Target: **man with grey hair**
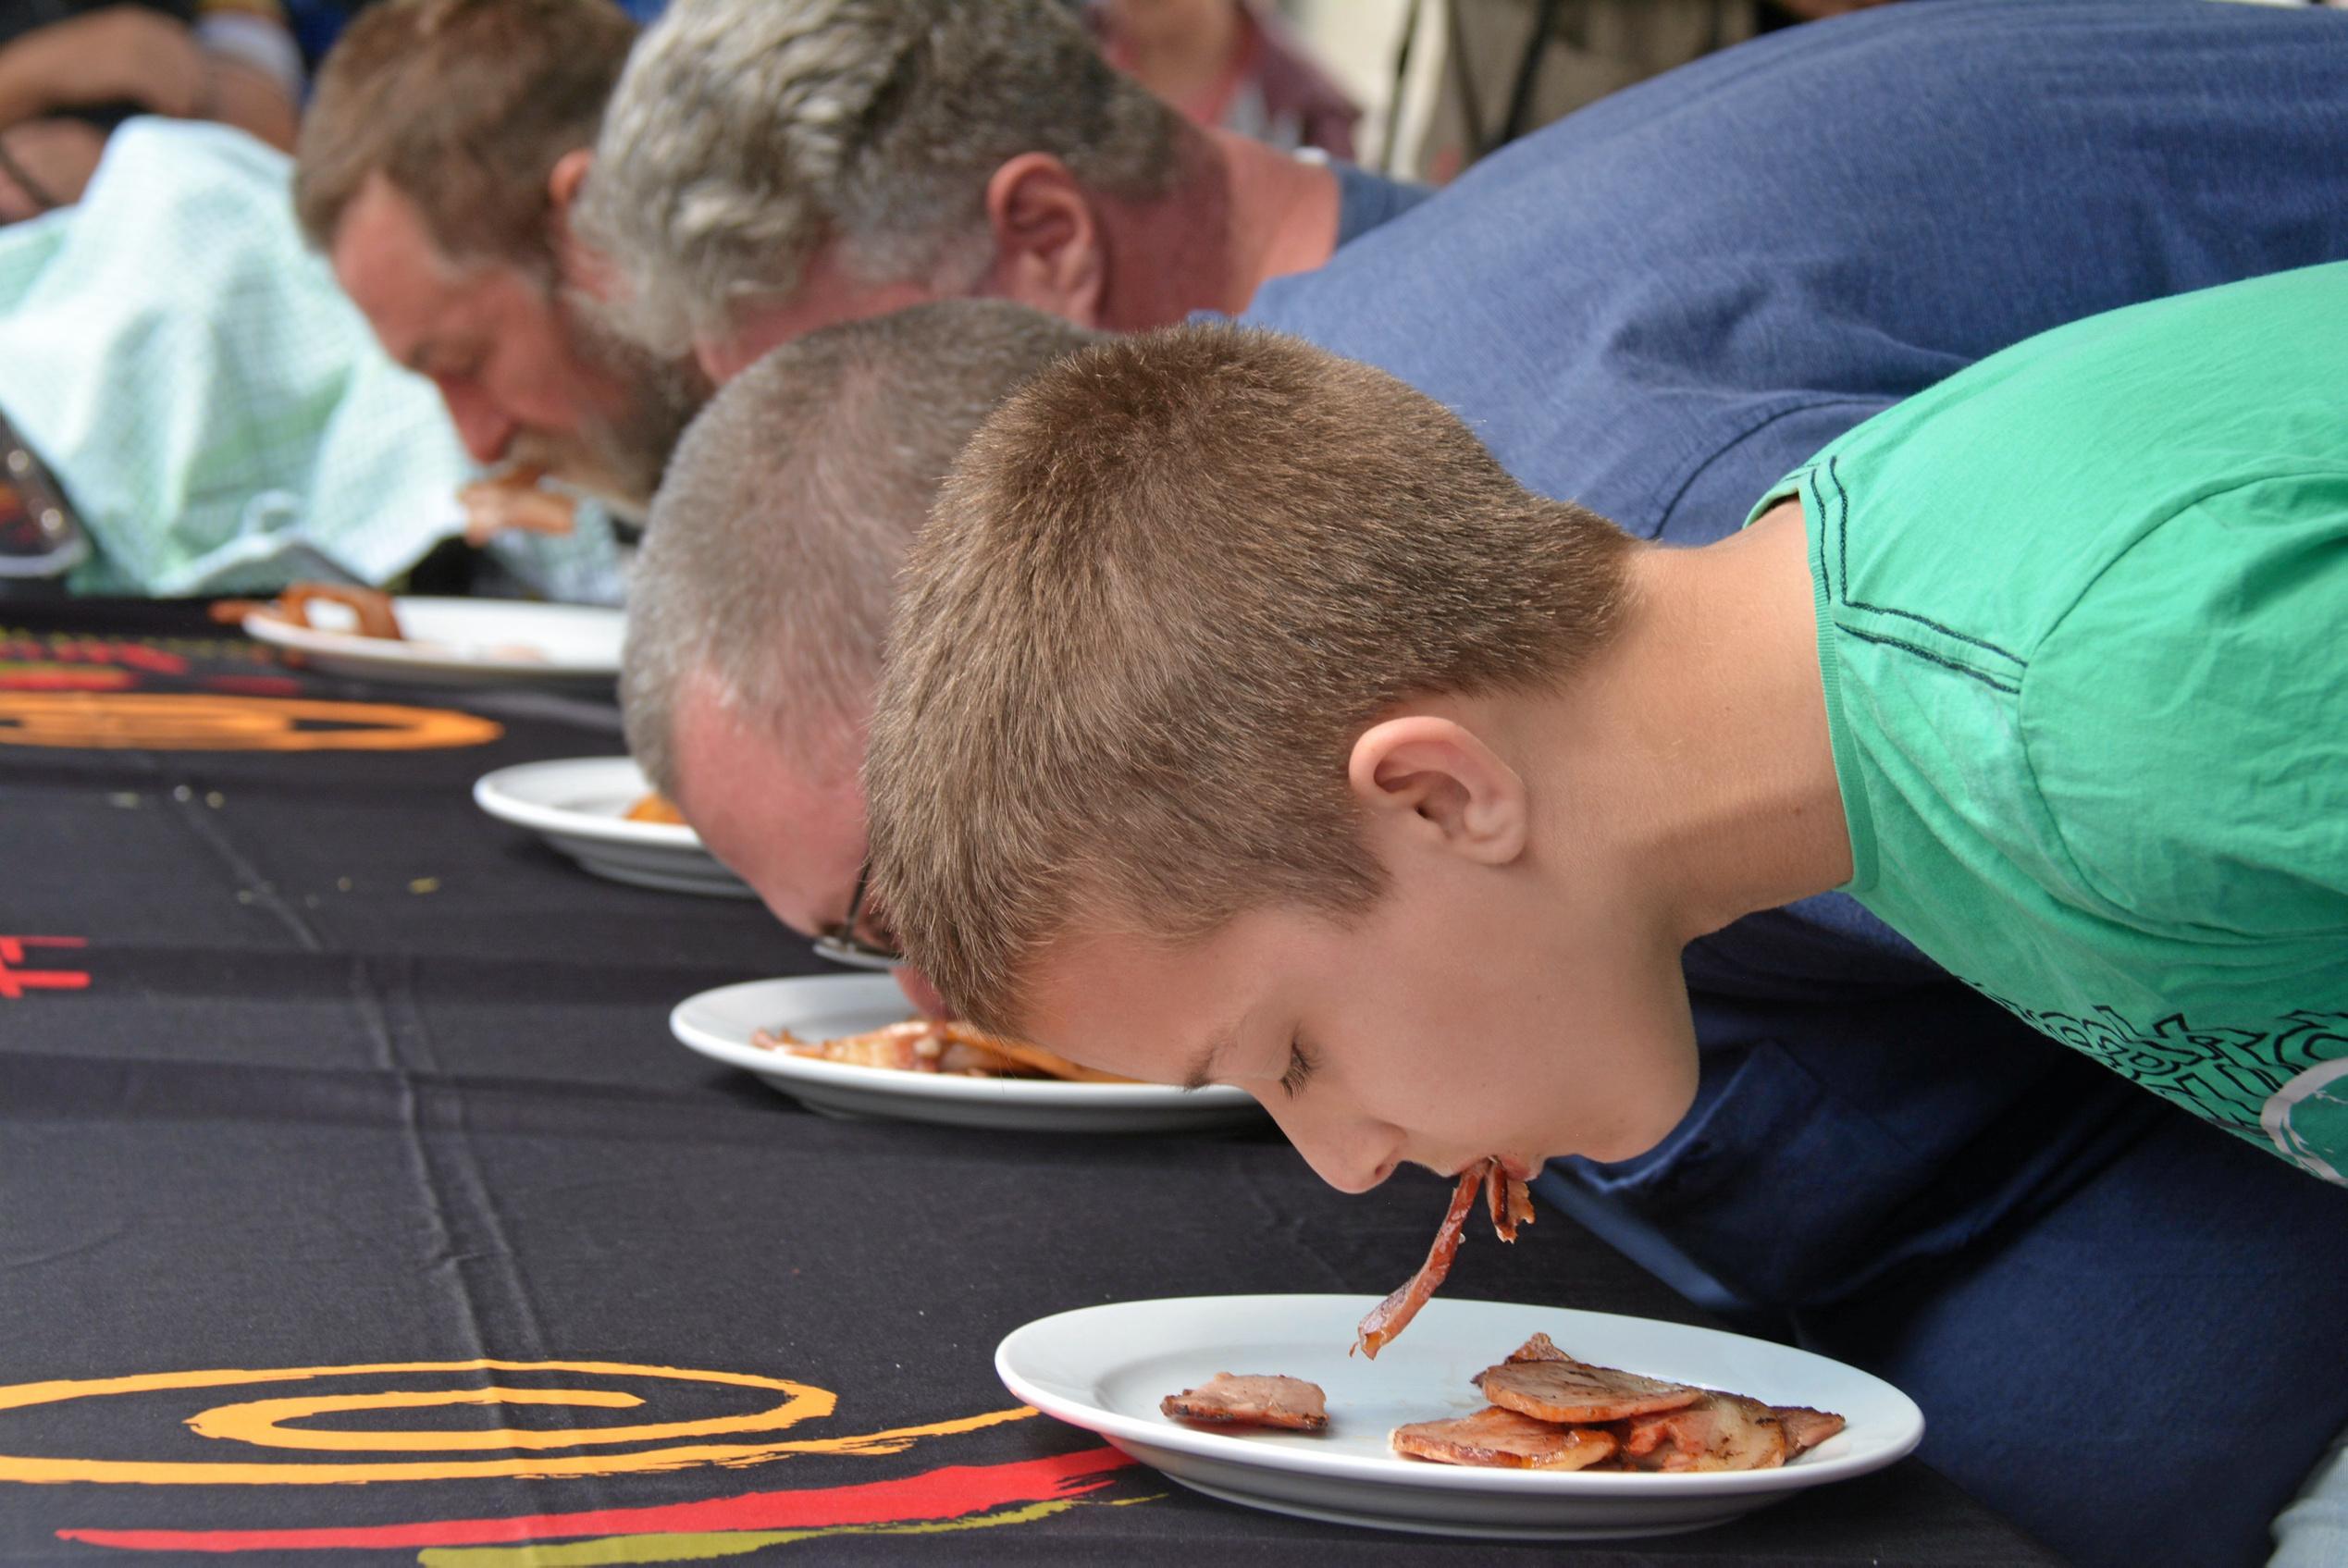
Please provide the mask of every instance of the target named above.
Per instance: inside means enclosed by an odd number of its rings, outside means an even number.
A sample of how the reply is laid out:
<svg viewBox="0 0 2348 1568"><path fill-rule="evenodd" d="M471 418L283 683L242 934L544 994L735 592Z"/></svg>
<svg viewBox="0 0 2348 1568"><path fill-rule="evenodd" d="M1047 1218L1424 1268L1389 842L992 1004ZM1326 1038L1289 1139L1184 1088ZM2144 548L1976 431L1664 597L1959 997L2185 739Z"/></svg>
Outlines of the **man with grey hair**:
<svg viewBox="0 0 2348 1568"><path fill-rule="evenodd" d="M686 430L656 499L632 586L622 687L628 743L654 785L679 805L712 852L753 883L781 920L806 933L848 925L865 837L859 770L898 569L961 445L1006 395L1093 335L1041 314L999 302L945 302L838 326L782 347L728 384Z"/></svg>
<svg viewBox="0 0 2348 1568"><path fill-rule="evenodd" d="M1060 0L677 0L639 42L613 94L576 216L577 229L625 278L622 315L636 337L667 352L689 344L714 379L736 374L768 348L815 327L936 298L983 295L1013 299L1087 327L1126 330L1177 322L1196 310L1242 310L1264 280L1320 266L1344 241L1414 204L1425 192L1345 167L1308 161L1230 133L1200 130L1109 67Z"/></svg>

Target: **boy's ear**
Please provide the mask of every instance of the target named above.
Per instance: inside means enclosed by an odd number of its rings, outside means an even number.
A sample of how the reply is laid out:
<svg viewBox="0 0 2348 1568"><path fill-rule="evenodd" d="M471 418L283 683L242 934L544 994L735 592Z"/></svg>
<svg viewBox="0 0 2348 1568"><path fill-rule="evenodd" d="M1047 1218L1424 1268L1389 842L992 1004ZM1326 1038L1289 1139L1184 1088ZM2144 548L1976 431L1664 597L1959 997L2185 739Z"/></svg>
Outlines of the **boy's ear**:
<svg viewBox="0 0 2348 1568"><path fill-rule="evenodd" d="M1349 759L1349 784L1355 797L1372 813L1372 821L1489 866L1510 864L1524 853L1528 831L1528 802L1521 777L1473 732L1452 720L1417 713L1372 725L1356 739Z"/></svg>
<svg viewBox="0 0 2348 1568"><path fill-rule="evenodd" d="M995 252L985 292L1039 309L1087 328L1097 326L1106 278L1103 232L1090 198L1067 167L1049 154L1027 152L1007 161L989 178L984 204Z"/></svg>

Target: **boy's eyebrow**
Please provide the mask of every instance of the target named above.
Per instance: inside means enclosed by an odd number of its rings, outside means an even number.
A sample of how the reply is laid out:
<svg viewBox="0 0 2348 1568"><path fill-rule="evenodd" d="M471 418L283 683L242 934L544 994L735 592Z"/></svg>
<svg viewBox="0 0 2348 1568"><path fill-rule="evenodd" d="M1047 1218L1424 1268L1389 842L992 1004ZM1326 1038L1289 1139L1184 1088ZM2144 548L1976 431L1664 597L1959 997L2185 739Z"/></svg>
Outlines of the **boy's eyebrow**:
<svg viewBox="0 0 2348 1568"><path fill-rule="evenodd" d="M1180 1085L1183 1092L1193 1092L1206 1088L1213 1082L1218 1058L1236 1043L1236 1024L1227 1022L1211 1031L1205 1046L1185 1073Z"/></svg>

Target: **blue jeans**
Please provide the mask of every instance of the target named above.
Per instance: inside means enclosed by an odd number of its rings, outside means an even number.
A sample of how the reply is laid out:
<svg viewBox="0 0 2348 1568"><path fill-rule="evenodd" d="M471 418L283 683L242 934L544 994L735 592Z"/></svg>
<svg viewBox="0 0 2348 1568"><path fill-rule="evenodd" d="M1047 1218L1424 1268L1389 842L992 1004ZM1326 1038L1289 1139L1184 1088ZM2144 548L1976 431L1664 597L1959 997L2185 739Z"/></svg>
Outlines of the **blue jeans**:
<svg viewBox="0 0 2348 1568"><path fill-rule="evenodd" d="M2348 1322L2348 1191L2321 1183L2038 1036L1959 986L1833 986L1831 999L1696 994L1705 1074L1696 1108L1659 1150L1632 1163L1553 1165L1543 1190L1646 1265L1749 1329L1793 1340L1882 1375L1919 1400L1929 1423L1922 1455L1968 1491L2081 1564L2255 1564L2267 1560L2269 1525L2348 1422L2348 1379L2339 1376L2339 1326Z"/></svg>

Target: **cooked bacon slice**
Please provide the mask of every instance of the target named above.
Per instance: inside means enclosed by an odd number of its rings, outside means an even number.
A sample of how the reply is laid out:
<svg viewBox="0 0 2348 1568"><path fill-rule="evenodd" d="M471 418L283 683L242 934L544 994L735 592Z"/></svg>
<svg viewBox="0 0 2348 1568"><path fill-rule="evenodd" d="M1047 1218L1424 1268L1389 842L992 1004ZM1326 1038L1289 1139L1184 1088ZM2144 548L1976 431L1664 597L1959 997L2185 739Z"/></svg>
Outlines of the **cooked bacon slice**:
<svg viewBox="0 0 2348 1568"><path fill-rule="evenodd" d="M1506 1175L1497 1159L1485 1159L1464 1169L1427 1258L1415 1275L1373 1308L1357 1326L1357 1340L1353 1348L1373 1360L1384 1345L1399 1335L1441 1284L1457 1253L1462 1228L1481 1188L1496 1231L1501 1241L1514 1242L1519 1223L1530 1223L1535 1217L1526 1183Z"/></svg>
<svg viewBox="0 0 2348 1568"><path fill-rule="evenodd" d="M1841 1431L1848 1423L1841 1415L1805 1407L1772 1407L1772 1414L1777 1418L1784 1432L1787 1462L1824 1442Z"/></svg>
<svg viewBox="0 0 2348 1568"><path fill-rule="evenodd" d="M1457 1252L1462 1228L1484 1179L1487 1161L1464 1172L1427 1258L1417 1272L1369 1312L1357 1327L1357 1340L1353 1348L1374 1360L1380 1350L1405 1327L1443 1280Z"/></svg>
<svg viewBox="0 0 2348 1568"><path fill-rule="evenodd" d="M1064 1080L1100 1083L1131 1083L1136 1080L1086 1068L1037 1045L982 1031L970 1024L950 1020L936 1025L947 1041L988 1052L1034 1074Z"/></svg>
<svg viewBox="0 0 2348 1568"><path fill-rule="evenodd" d="M339 627L319 627L310 617L307 607L315 600L337 603L349 610L354 623L349 630L353 635L396 640L403 637L391 595L360 586L298 581L287 586L274 601L230 599L217 601L209 610L212 620L225 623L240 623L246 616L256 613L295 626L323 630L344 630Z"/></svg>
<svg viewBox="0 0 2348 1568"><path fill-rule="evenodd" d="M1560 1352L1555 1359L1526 1357L1488 1368L1472 1380L1493 1403L1541 1420L1561 1423L1598 1423L1679 1409L1695 1404L1705 1396L1699 1389L1579 1362ZM1544 1337L1536 1337L1539 1343L1554 1352Z"/></svg>
<svg viewBox="0 0 2348 1568"><path fill-rule="evenodd" d="M1324 1391L1316 1384L1286 1376L1216 1374L1206 1384L1163 1399L1160 1411L1167 1415L1196 1423L1273 1427L1318 1432L1328 1427Z"/></svg>
<svg viewBox="0 0 2348 1568"><path fill-rule="evenodd" d="M1485 1194L1490 1221L1498 1239L1505 1242L1514 1242L1519 1223L1531 1223L1535 1217L1527 1187L1524 1182L1507 1175L1498 1160L1487 1160L1484 1164Z"/></svg>
<svg viewBox="0 0 2348 1568"><path fill-rule="evenodd" d="M1087 1083L1132 1081L1086 1068L1039 1047L987 1033L960 1021L914 1019L863 1033L810 1043L785 1030L754 1031L753 1045L845 1064L922 1072L970 1076L1046 1077Z"/></svg>
<svg viewBox="0 0 2348 1568"><path fill-rule="evenodd" d="M1536 1333L1515 1351L1511 1352L1506 1359L1507 1364L1536 1362L1571 1362L1576 1359L1556 1346L1545 1333ZM1480 1386L1482 1373L1471 1381Z"/></svg>
<svg viewBox="0 0 2348 1568"><path fill-rule="evenodd" d="M686 825L681 812L670 799L657 792L646 794L630 805L623 814L624 820L636 822L674 825Z"/></svg>
<svg viewBox="0 0 2348 1568"><path fill-rule="evenodd" d="M1616 1450L1618 1440L1603 1428L1562 1426L1535 1420L1499 1407L1490 1407L1467 1417L1406 1425L1392 1432L1390 1442L1396 1451L1408 1457L1457 1465L1563 1470L1581 1469L1609 1458Z"/></svg>
<svg viewBox="0 0 2348 1568"><path fill-rule="evenodd" d="M1621 1466L1626 1469L1672 1472L1703 1472L1763 1469L1782 1466L1788 1453L1784 1426L1769 1406L1739 1395L1707 1392L1690 1405L1659 1414L1637 1416L1618 1425Z"/></svg>
<svg viewBox="0 0 2348 1568"><path fill-rule="evenodd" d="M753 1044L816 1058L852 1065L934 1073L949 1069L945 1065L946 1044L934 1022L915 1019L863 1033L820 1042L807 1042L786 1030L760 1031L753 1035Z"/></svg>

